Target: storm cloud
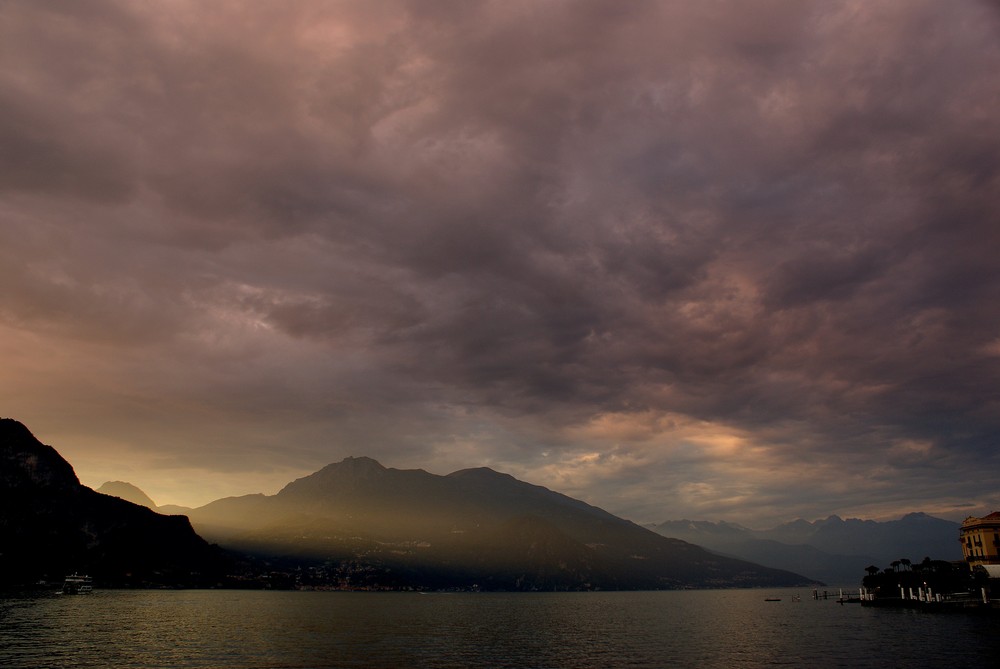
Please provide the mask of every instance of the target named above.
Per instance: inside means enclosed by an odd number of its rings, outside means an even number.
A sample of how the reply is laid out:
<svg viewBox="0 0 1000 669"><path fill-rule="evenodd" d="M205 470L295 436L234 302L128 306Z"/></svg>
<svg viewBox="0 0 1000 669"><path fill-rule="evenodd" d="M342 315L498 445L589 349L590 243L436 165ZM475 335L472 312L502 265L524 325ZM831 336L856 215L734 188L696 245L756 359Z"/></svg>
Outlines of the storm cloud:
<svg viewBox="0 0 1000 669"><path fill-rule="evenodd" d="M0 355L0 413L21 420L70 459L85 483L130 479L160 503L203 503L226 494L266 491L347 455L371 455L389 466L448 471L486 464L646 523L681 517L736 520L752 525L836 513L880 518L918 509L953 518L1000 507L1000 12L988 2L486 2L98 2L0 4Z"/></svg>

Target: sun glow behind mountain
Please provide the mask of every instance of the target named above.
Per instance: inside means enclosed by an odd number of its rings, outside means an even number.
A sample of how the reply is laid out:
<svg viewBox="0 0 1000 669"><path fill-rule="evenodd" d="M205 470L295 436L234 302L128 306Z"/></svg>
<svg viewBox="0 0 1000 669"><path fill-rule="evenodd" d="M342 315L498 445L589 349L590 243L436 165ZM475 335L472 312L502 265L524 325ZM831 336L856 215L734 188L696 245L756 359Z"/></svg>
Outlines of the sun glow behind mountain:
<svg viewBox="0 0 1000 669"><path fill-rule="evenodd" d="M1000 383L999 136L1000 22L995 4L971 0L832 3L423 2L141 3L108 0L90 3L3 3L0 122L0 359L0 408L63 449L85 482L136 481L158 502L197 506L227 495L267 492L352 453L440 474L485 465L569 494L642 523L678 517L734 520L757 527L831 514L890 518L917 509L954 519L1000 507L999 417L993 397Z"/></svg>

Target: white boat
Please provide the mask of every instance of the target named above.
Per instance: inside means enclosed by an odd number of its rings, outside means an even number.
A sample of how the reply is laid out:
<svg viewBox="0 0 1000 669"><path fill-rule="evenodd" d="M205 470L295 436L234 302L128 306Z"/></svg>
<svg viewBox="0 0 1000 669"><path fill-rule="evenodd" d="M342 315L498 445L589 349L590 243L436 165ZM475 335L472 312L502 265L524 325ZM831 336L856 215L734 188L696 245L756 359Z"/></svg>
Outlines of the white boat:
<svg viewBox="0 0 1000 669"><path fill-rule="evenodd" d="M92 580L90 576L75 573L65 577L62 589L62 594L86 594L93 590Z"/></svg>

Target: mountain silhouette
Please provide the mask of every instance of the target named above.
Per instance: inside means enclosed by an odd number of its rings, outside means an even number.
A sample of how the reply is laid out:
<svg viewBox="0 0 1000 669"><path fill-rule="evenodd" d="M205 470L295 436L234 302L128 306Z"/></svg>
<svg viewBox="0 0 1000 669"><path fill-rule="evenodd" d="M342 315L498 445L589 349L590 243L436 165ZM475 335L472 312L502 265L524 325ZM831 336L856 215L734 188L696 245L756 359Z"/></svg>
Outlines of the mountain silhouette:
<svg viewBox="0 0 1000 669"><path fill-rule="evenodd" d="M194 527L205 537L231 549L325 562L359 561L426 587L502 589L642 589L800 585L811 582L799 575L717 555L683 541L665 538L599 508L487 468L465 469L442 477L425 471L387 468L368 457L351 457L292 482L273 496L256 494L221 499L188 512Z"/></svg>
<svg viewBox="0 0 1000 669"><path fill-rule="evenodd" d="M32 583L40 579L59 579L73 571L90 574L101 585L202 585L222 568L221 552L208 544L194 532L187 518L180 516L163 516L136 504L101 494L81 485L71 465L51 447L40 443L24 425L12 419L0 419L0 584Z"/></svg>
<svg viewBox="0 0 1000 669"><path fill-rule="evenodd" d="M657 533L695 543L716 552L774 567L802 573L827 583L856 585L868 565L887 566L894 560L904 557L916 561L928 556L936 559L961 560L961 550L958 543L959 524L916 511L893 521L880 521L841 518L835 515L812 522L800 519L765 530L752 530L732 523L682 520L663 522L653 528Z"/></svg>
<svg viewBox="0 0 1000 669"><path fill-rule="evenodd" d="M713 554L683 541L665 538L591 505L487 468L465 469L443 477L420 470L392 470L369 458L348 458L288 484L277 495L249 495L221 499L189 512L191 517L158 515L151 499L132 484L119 481L102 485L103 494L81 485L71 465L51 447L40 443L21 422L0 418L0 586L59 578L72 571L88 572L102 585L203 585L221 582L223 565L232 565L230 558L196 534L191 524L204 536L253 555L251 565L286 565L285 588L300 577L288 574L314 573L320 564L337 572L338 584L430 588L470 588L499 590L642 589L800 585L810 581L795 574Z"/></svg>
<svg viewBox="0 0 1000 669"><path fill-rule="evenodd" d="M921 512L912 512L897 520L881 521L854 519L843 519L835 515L817 521L783 525L762 533L762 537L790 543L799 543L812 545L824 551L837 551L849 553L864 552L872 554L881 563L909 556L916 561L928 556L945 560L958 560L963 557L958 539L960 523L937 518Z"/></svg>
<svg viewBox="0 0 1000 669"><path fill-rule="evenodd" d="M120 481L108 481L95 490L97 492L106 495L116 497L156 511L158 507L141 489L129 483Z"/></svg>

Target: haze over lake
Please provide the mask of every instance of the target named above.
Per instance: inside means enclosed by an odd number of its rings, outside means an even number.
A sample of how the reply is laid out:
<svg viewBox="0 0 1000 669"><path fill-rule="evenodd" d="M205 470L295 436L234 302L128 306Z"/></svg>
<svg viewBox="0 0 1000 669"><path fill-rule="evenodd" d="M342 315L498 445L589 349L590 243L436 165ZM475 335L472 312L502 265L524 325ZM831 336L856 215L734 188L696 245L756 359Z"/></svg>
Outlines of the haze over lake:
<svg viewBox="0 0 1000 669"><path fill-rule="evenodd" d="M809 598L810 592L804 589L606 593L480 593L442 594L220 591L97 591L88 596L26 595L0 599L0 665L10 669L49 667L257 669L277 667L325 669L360 667L531 667L556 669L694 667L968 667L991 666L1000 651L1000 619L965 615L933 615L905 610L870 609ZM764 602L766 596L782 597L781 602Z"/></svg>

